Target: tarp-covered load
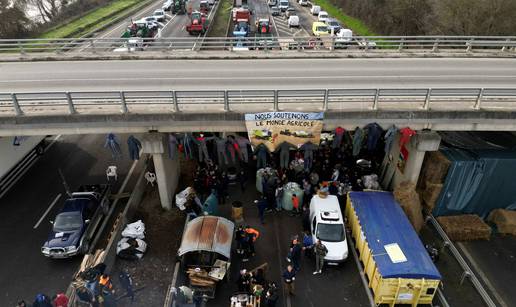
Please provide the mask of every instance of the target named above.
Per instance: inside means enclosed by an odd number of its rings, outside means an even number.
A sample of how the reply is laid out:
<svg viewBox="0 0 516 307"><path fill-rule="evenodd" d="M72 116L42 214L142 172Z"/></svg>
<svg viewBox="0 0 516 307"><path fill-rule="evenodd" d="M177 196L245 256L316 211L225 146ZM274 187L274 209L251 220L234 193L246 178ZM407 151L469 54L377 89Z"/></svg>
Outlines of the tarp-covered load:
<svg viewBox="0 0 516 307"><path fill-rule="evenodd" d="M384 304L392 305L397 304L431 304L434 295L441 280L441 276L428 254L426 250L400 206L395 200L392 193L386 192L369 191L365 192L349 192L346 213L359 254L359 258L364 265L364 270L370 281L370 286L374 295L374 300L377 305Z"/></svg>
<svg viewBox="0 0 516 307"><path fill-rule="evenodd" d="M480 149L482 150L463 149L447 147L440 150L451 162L442 190L432 213L436 216L463 214L476 214L485 219L493 209L503 209L516 210L516 183L514 175L516 168L516 151L506 150Z"/></svg>

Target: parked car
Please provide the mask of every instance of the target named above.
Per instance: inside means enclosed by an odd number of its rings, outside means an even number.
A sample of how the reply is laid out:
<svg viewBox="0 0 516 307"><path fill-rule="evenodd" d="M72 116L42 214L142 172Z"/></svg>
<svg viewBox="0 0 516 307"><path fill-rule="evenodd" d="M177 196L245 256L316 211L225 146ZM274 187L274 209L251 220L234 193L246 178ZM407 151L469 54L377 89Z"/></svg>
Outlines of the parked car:
<svg viewBox="0 0 516 307"><path fill-rule="evenodd" d="M144 23L148 25L148 26L153 24L157 24L158 21L156 17L154 16L148 16L134 22L135 23Z"/></svg>
<svg viewBox="0 0 516 307"><path fill-rule="evenodd" d="M72 194L72 197L66 200L63 207L52 223L53 227L49 234L47 239L41 248L43 255L50 258L68 258L78 254L88 253L91 242L98 234L98 230L102 222L107 216L109 209L109 203L110 187L107 185L92 185L90 186L82 186L79 191Z"/></svg>
<svg viewBox="0 0 516 307"><path fill-rule="evenodd" d="M298 27L300 26L299 17L296 15L290 15L288 19L288 24L289 28L294 27Z"/></svg>
<svg viewBox="0 0 516 307"><path fill-rule="evenodd" d="M285 17L287 20L290 16L297 15L295 8L291 7L289 7L285 12Z"/></svg>
<svg viewBox="0 0 516 307"><path fill-rule="evenodd" d="M311 14L314 15L318 15L321 10L321 7L317 5L313 5L310 10Z"/></svg>
<svg viewBox="0 0 516 307"><path fill-rule="evenodd" d="M299 0L298 3L302 6L308 6L309 3L308 0Z"/></svg>
<svg viewBox="0 0 516 307"><path fill-rule="evenodd" d="M281 13L281 11L279 7L277 6L273 6L273 8L272 6L270 10L271 12L271 16L279 16Z"/></svg>
<svg viewBox="0 0 516 307"><path fill-rule="evenodd" d="M318 21L325 23L327 19L328 20L330 18L329 14L325 11L320 11L318 15Z"/></svg>
<svg viewBox="0 0 516 307"><path fill-rule="evenodd" d="M329 35L327 26L325 23L316 21L317 22L313 22L312 27L312 34L315 36L325 36Z"/></svg>
<svg viewBox="0 0 516 307"><path fill-rule="evenodd" d="M335 34L339 32L339 31L342 27L340 23L335 19L334 18L330 18L325 21L327 22L325 22L328 27L328 32L331 33L332 33L333 30L334 35Z"/></svg>
<svg viewBox="0 0 516 307"><path fill-rule="evenodd" d="M159 10L155 10L152 17L155 17L157 21L161 22L165 21L165 13L163 9L157 9Z"/></svg>
<svg viewBox="0 0 516 307"><path fill-rule="evenodd" d="M277 0L268 0L268 4L270 8L271 7L277 6L278 2L277 4Z"/></svg>

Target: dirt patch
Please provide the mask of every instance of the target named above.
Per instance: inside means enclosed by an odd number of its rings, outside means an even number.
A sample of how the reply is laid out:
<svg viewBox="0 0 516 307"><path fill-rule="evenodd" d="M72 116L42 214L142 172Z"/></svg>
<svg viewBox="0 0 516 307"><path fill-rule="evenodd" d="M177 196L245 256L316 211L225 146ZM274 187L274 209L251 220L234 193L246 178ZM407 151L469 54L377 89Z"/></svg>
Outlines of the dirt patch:
<svg viewBox="0 0 516 307"><path fill-rule="evenodd" d="M137 210L131 222L141 219L145 223L146 229L146 235L145 240L148 245L146 254L140 261L129 261L121 259L117 259L115 266L115 273L123 268L128 269L133 278L135 289L142 288L142 290L136 293L135 303L130 306L163 306L167 289L172 279L176 257L175 257L180 244L182 232L184 224L184 216L177 208L167 212L161 208L157 188L148 193ZM122 305L130 303L127 301L121 300Z"/></svg>
<svg viewBox="0 0 516 307"><path fill-rule="evenodd" d="M146 225L145 239L147 246L147 252L140 261L130 261L117 258L114 273L118 272L122 269L127 269L133 278L135 289L143 288L136 292L135 301L131 306L163 306L167 290L172 280L177 252L181 241L185 218L184 214L175 207L170 211L164 210L161 205L157 186L148 186L145 197L129 222L133 222L141 219ZM181 171L178 191L192 185L196 162L192 160L184 160L181 156ZM130 304L129 299L125 298L119 302L122 307Z"/></svg>

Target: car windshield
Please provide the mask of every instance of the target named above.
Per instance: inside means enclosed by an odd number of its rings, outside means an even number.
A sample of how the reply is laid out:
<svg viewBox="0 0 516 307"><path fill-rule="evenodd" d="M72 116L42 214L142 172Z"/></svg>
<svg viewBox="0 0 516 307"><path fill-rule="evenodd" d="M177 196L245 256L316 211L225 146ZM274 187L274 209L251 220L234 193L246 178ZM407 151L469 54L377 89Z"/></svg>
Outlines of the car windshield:
<svg viewBox="0 0 516 307"><path fill-rule="evenodd" d="M80 212L66 212L59 214L56 218L53 228L54 232L59 232L72 231L78 229L82 226L82 218Z"/></svg>
<svg viewBox="0 0 516 307"><path fill-rule="evenodd" d="M329 24L331 26L339 26L338 22L334 21L330 21Z"/></svg>
<svg viewBox="0 0 516 307"><path fill-rule="evenodd" d="M342 224L331 224L319 223L317 227L317 230L316 237L322 241L331 242L340 242L344 240L344 228Z"/></svg>
<svg viewBox="0 0 516 307"><path fill-rule="evenodd" d="M322 32L327 32L328 30L329 29L325 26L318 26L317 29L317 31Z"/></svg>

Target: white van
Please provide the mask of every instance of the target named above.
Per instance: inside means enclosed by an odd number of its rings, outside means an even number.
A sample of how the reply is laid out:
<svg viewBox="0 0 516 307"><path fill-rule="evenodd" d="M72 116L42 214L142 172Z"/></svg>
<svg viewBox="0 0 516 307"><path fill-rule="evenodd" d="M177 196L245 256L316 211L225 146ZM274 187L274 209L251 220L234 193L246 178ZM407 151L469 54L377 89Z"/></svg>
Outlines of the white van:
<svg viewBox="0 0 516 307"><path fill-rule="evenodd" d="M346 235L344 221L340 208L339 202L337 197L333 195L329 195L324 198L322 198L316 194L311 200L310 205L310 210L311 232L315 243L318 239L328 248L328 253L325 257L325 261L329 263L336 264L342 262L348 258L348 247L346 239Z"/></svg>
<svg viewBox="0 0 516 307"><path fill-rule="evenodd" d="M299 27L300 25L299 21L299 17L296 15L291 15L293 16L289 16L288 20L288 24L289 28L294 27Z"/></svg>
<svg viewBox="0 0 516 307"><path fill-rule="evenodd" d="M312 5L312 7L310 9L311 14L314 15L318 15L321 10L321 7L317 5Z"/></svg>

